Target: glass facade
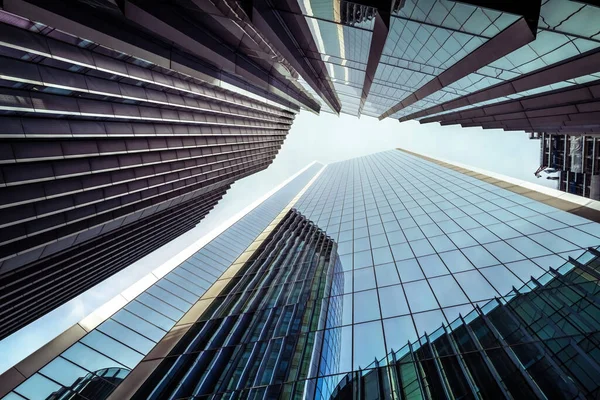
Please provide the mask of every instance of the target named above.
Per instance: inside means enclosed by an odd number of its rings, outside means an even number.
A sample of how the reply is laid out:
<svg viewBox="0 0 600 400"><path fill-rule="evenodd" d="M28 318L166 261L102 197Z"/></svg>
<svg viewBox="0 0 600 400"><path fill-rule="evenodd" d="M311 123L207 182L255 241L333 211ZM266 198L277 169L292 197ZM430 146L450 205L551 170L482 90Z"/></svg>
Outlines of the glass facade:
<svg viewBox="0 0 600 400"><path fill-rule="evenodd" d="M537 200L544 197L517 193L492 180L473 177L405 152L394 150L328 165L295 202L294 210L282 217L286 201L275 203L251 236L264 238L251 244L251 258L235 262L239 270L221 276L223 291L200 301L206 306L192 321L185 317L187 329L168 350L137 366L154 365L144 377L136 376L136 398L275 398L334 399L541 398L580 398L597 396L600 373L597 357L600 320L598 296L600 225ZM52 362L9 395L36 399L25 390L47 387L36 381L58 382ZM102 325L75 345L107 353L114 348L96 338L105 331ZM213 247L210 266L225 249ZM68 350L53 363L72 361ZM288 199L292 199L303 185L289 188ZM141 301L156 300L157 294L145 293ZM119 390L133 384L126 376ZM137 362L119 365L132 369ZM113 357L125 357L127 353L113 353ZM46 396L58 388L46 389ZM222 267L236 258L232 255ZM190 285L197 278L189 275ZM176 308L178 303L162 305Z"/></svg>
<svg viewBox="0 0 600 400"><path fill-rule="evenodd" d="M282 220L247 262L234 279L229 282L222 296L216 297L209 307L154 372L152 376L136 394L133 399L195 398L206 395L241 392L242 398L250 395L269 398L279 397L283 382L294 382L317 368L326 373L345 361L338 349L344 338L338 334L317 336L307 332L323 329L327 322L324 315L341 321L341 309L334 303L325 302L336 287L343 283L335 278L340 265L335 249L335 242L298 212L291 210ZM314 392L314 388L292 385L287 385L281 394L287 397L307 391ZM326 353L324 362L319 356L321 347Z"/></svg>
<svg viewBox="0 0 600 400"><path fill-rule="evenodd" d="M381 398L488 398L492 399L505 398L559 398L564 399L597 398L600 392L599 336L600 326L600 294L598 287L600 276L599 252L592 249L577 260L570 260L557 270L552 270L503 296L495 299L448 325L443 325L432 333L421 336L418 341L408 343L398 350L391 350L387 357L342 378L336 377L339 382L332 392L324 377L316 385L321 390L316 397L324 399L374 399L373 394L381 394Z"/></svg>
<svg viewBox="0 0 600 400"><path fill-rule="evenodd" d="M600 46L592 21L600 17L600 8L563 0L544 1L541 7L536 40L516 50L455 82L443 89L394 114L393 117L398 118L414 113L517 77L541 69L587 52ZM509 100L598 80L600 73L586 74L552 84L521 91L507 96L502 96L453 110L455 111Z"/></svg>
<svg viewBox="0 0 600 400"><path fill-rule="evenodd" d="M162 277L137 297L107 319L7 395L6 399L49 399L74 397L91 399L106 398L115 387L150 351L234 261L272 221L279 213L318 172L324 166L315 163L239 220L181 264ZM90 396L84 396L77 388L81 386L80 380L92 381L92 377L98 390ZM107 370L118 370L119 380L105 378Z"/></svg>

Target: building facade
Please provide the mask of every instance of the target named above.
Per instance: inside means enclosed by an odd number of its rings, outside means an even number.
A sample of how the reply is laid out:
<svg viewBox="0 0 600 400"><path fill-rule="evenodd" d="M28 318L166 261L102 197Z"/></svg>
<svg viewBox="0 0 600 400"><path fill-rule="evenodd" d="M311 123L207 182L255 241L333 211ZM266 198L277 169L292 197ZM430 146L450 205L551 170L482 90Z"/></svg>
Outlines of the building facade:
<svg viewBox="0 0 600 400"><path fill-rule="evenodd" d="M600 200L600 145L597 144L598 137L590 135L555 134L543 132L537 135L531 135L530 139L540 139L540 167L535 176L542 177L541 171L546 172L546 179L556 179L558 190L596 200Z"/></svg>
<svg viewBox="0 0 600 400"><path fill-rule="evenodd" d="M518 2L382 0L376 1L293 0L240 2L231 0L217 2L163 1L159 5L145 1L72 1L12 0L1 3L0 16L0 68L1 117L0 162L0 275L6 283L0 290L0 339L192 228L207 214L234 181L267 167L276 155L299 109L407 120L555 134L590 134L598 130L598 113L600 42L594 22L600 18L600 8L591 3L562 0ZM564 173L562 187L592 186L593 178ZM64 288L58 296L55 284Z"/></svg>
<svg viewBox="0 0 600 400"><path fill-rule="evenodd" d="M35 353L0 376L0 397L9 399L16 398L44 399L65 398L106 398L143 358L149 354L163 338L168 337L170 332L205 294L218 289L217 279L239 258L248 254L246 250L315 176L321 170L322 165L314 163L200 249L192 249L184 262L169 268L159 268L122 293L102 308L69 329ZM91 394L93 389L98 391L88 396L80 391L86 389ZM94 386L80 384L94 380Z"/></svg>
<svg viewBox="0 0 600 400"><path fill-rule="evenodd" d="M597 110L600 46L596 21L600 18L600 7L596 1L553 0L520 2L516 1L388 0L357 0L353 1L317 0L287 0L280 2L252 2L259 8L270 7L288 26L284 29L276 28L283 34L290 31L302 39L295 57L322 61L325 66L325 78L334 89L340 104L340 109L332 109L322 100L324 111L397 119L467 126L536 132L584 133L597 131L599 122ZM296 28L291 21L306 21L310 30L310 41L304 29Z"/></svg>
<svg viewBox="0 0 600 400"><path fill-rule="evenodd" d="M600 217L594 202L581 206L562 193L499 179L404 151L393 150L305 171L304 180L286 190L286 198L273 205L261 224L252 223L254 231L236 253L223 259L208 291L195 293L182 303L183 288L199 278L190 275L187 281L173 279L147 290L123 309L128 310L139 302L162 315L173 313L167 326L132 360L122 358L135 344L109 326L117 320L119 329L134 329L127 320L118 320L123 310L73 339L42 349L0 377L9 399L44 398L97 370L109 368L132 369L108 398L211 398L215 395L270 398L405 398L471 397L476 398L579 398L596 396L600 377L597 360L599 325L597 300ZM90 358L80 357L70 346L97 352ZM215 260L225 247L210 246L210 259ZM64 379L62 364L78 371ZM159 299L164 290L180 294ZM204 264L192 267L185 263L177 268L206 268Z"/></svg>
<svg viewBox="0 0 600 400"><path fill-rule="evenodd" d="M130 3L126 12L137 12L137 25L130 22L113 2L34 2L10 1L0 5L0 249L0 340L196 226L217 203L233 182L267 168L278 152L300 107L318 111L316 103L300 85L282 76L283 59L264 55L265 60L248 65L248 55L239 51L228 65L219 57L204 59L185 49L184 40L177 48L162 35L157 23L154 34L141 27L147 15ZM216 49L224 53L232 50L223 43ZM56 10L70 14L60 16Z"/></svg>

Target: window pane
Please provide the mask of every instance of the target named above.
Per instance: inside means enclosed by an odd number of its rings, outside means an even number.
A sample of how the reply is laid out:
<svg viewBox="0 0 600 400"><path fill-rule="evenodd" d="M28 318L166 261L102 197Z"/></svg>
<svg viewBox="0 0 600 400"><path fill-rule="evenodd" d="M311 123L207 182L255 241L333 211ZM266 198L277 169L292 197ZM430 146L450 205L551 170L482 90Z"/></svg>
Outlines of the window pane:
<svg viewBox="0 0 600 400"><path fill-rule="evenodd" d="M397 351L407 345L407 341L413 342L417 340L414 324L412 319L409 315L400 317L383 320L386 343L388 347L388 351L392 350Z"/></svg>
<svg viewBox="0 0 600 400"><path fill-rule="evenodd" d="M435 253L435 251L427 239L421 239L423 240L410 241L409 243L413 252L416 256L422 256L431 254Z"/></svg>
<svg viewBox="0 0 600 400"><path fill-rule="evenodd" d="M39 372L61 384L66 387L70 386L79 378L83 377L89 373L89 372L81 368L61 357L57 357L43 368Z"/></svg>
<svg viewBox="0 0 600 400"><path fill-rule="evenodd" d="M417 259L426 277L431 277L443 275L450 273L438 255L433 254L428 256L420 257Z"/></svg>
<svg viewBox="0 0 600 400"><path fill-rule="evenodd" d="M462 250L466 256L472 263L474 265L479 268L499 264L499 262L484 248L480 246L474 246Z"/></svg>
<svg viewBox="0 0 600 400"><path fill-rule="evenodd" d="M460 273L454 275L460 285L471 301L475 302L490 299L499 295L478 271L469 271Z"/></svg>
<svg viewBox="0 0 600 400"><path fill-rule="evenodd" d="M394 263L388 263L390 264L379 265L375 267L375 270L377 281L378 286L383 286L392 285L400 283L399 276Z"/></svg>
<svg viewBox="0 0 600 400"><path fill-rule="evenodd" d="M376 290L369 290L367 291L354 293L354 323L364 322L380 318L379 304Z"/></svg>
<svg viewBox="0 0 600 400"><path fill-rule="evenodd" d="M94 350L80 343L76 343L64 352L62 356L76 364L90 371L96 371L102 369L114 367L121 368L125 367L115 361L110 359Z"/></svg>
<svg viewBox="0 0 600 400"><path fill-rule="evenodd" d="M359 269L354 271L354 291L360 291L368 289L371 289L376 287L374 272L372 266L367 268Z"/></svg>
<svg viewBox="0 0 600 400"><path fill-rule="evenodd" d="M98 331L94 330L87 334L81 341L83 343L102 353L124 365L130 368L135 367L141 360L145 356L131 349L113 339Z"/></svg>
<svg viewBox="0 0 600 400"><path fill-rule="evenodd" d="M412 313L433 309L439 307L431 290L426 281L423 280L414 282L403 284L410 307Z"/></svg>
<svg viewBox="0 0 600 400"><path fill-rule="evenodd" d="M379 360L385 357L385 351L381 321L377 321L373 322L355 325L354 326L354 358L353 365L354 369L363 368L372 364L376 359Z"/></svg>
<svg viewBox="0 0 600 400"><path fill-rule="evenodd" d="M384 318L408 314L409 312L404 293L401 285L395 285L382 288L379 288L379 293L382 317Z"/></svg>
<svg viewBox="0 0 600 400"><path fill-rule="evenodd" d="M441 253L440 252L440 256L448 268L452 272L459 272L474 269L473 265L470 262L461 251L457 250L453 251Z"/></svg>
<svg viewBox="0 0 600 400"><path fill-rule="evenodd" d="M396 263L396 265L400 278L402 282L407 282L421 279L425 278L420 267L415 258L409 260L401 261Z"/></svg>
<svg viewBox="0 0 600 400"><path fill-rule="evenodd" d="M499 260L503 263L511 262L520 260L525 258L524 256L506 243L502 241L498 242L490 243L483 246L490 252Z"/></svg>
<svg viewBox="0 0 600 400"><path fill-rule="evenodd" d="M111 318L132 329L144 336L156 342L158 342L167 332L153 325L128 311L124 309L122 309L112 316Z"/></svg>
<svg viewBox="0 0 600 400"><path fill-rule="evenodd" d="M16 392L24 396L29 399L45 399L49 397L53 393L59 390L61 386L40 375L41 374L35 374L29 378L15 389L15 393Z"/></svg>
<svg viewBox="0 0 600 400"><path fill-rule="evenodd" d="M434 293L439 303L443 307L445 307L468 303L468 299L463 292L452 276L446 276L429 279L429 282Z"/></svg>
<svg viewBox="0 0 600 400"><path fill-rule="evenodd" d="M142 336L128 328L110 319L108 319L97 328L98 330L140 352L146 354L154 347L156 343Z"/></svg>

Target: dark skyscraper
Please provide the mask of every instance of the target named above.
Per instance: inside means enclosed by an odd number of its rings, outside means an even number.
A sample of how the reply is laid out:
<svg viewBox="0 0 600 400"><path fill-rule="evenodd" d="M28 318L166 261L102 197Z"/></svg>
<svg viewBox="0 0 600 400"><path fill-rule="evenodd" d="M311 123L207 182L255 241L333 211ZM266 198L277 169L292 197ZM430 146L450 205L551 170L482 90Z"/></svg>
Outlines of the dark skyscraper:
<svg viewBox="0 0 600 400"><path fill-rule="evenodd" d="M127 21L112 2L39 2L41 6L56 7L74 18L69 20L30 2L8 1L0 13L0 247L0 339L22 327L88 289L194 227L212 209L234 181L264 169L274 160L301 105L319 111L310 95L278 72L285 62L280 58L249 65L247 56L238 53L230 66L219 59L205 60ZM263 80L251 79L249 70ZM232 51L223 44L218 50ZM126 14L135 6L128 3Z"/></svg>
<svg viewBox="0 0 600 400"><path fill-rule="evenodd" d="M561 199L558 191L537 192L530 184L504 180L406 152L394 150L325 166L313 165L183 263L127 295L112 308L90 316L0 377L0 381L15 398L38 399L68 388L94 371L110 368L132 369L108 398L153 399L224 396L313 399L380 398L588 398L597 395L600 372L597 354L600 325L598 300L600 228L596 202L584 206ZM236 237L244 237L235 248L227 244Z"/></svg>

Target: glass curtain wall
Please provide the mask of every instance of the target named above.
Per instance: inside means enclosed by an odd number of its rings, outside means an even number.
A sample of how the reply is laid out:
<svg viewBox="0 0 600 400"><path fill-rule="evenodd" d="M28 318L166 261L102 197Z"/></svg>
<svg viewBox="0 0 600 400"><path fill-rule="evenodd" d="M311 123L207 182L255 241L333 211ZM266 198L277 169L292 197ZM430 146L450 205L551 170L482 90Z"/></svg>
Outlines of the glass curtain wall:
<svg viewBox="0 0 600 400"><path fill-rule="evenodd" d="M291 210L227 286L221 296L217 297L136 394L135 399L206 398L217 395L263 398L310 396L315 393L315 381L308 385L294 383L316 369L326 373L344 361L344 355L339 352L341 335L317 335L313 332L324 328L330 318L341 322L341 309L333 302L326 301L333 291L338 291L343 284L336 276L341 267L336 252L335 242L298 212Z"/></svg>
<svg viewBox="0 0 600 400"><path fill-rule="evenodd" d="M324 166L315 163L239 220L181 264L169 272L138 296L14 389L3 400L23 399L36 400L40 399L71 398L95 400L107 398L114 389L166 334L232 263L255 239L318 172ZM108 378L108 373L115 371L120 379Z"/></svg>
<svg viewBox="0 0 600 400"><path fill-rule="evenodd" d="M273 282L264 287L264 315L277 317L276 321L265 318L260 330L265 343L251 345L253 351L230 348L231 355L247 354L243 367L231 357L226 363L210 365L186 361L185 368L176 369L184 353L196 360L211 360L226 347L236 330L212 328L194 337L201 346L186 350L190 339L160 365L165 368L148 378L138 398L298 398L311 399L348 398L367 399L416 398L581 398L596 395L598 327L596 249L600 244L600 225L493 184L400 151L394 150L330 165L296 203L295 208L336 242L339 259L320 288L302 304L304 312L299 331L275 330L291 323L269 301L269 293L281 293L291 297L294 287L282 290L287 281ZM214 314L221 324L230 318L235 325L241 312L226 301L229 297L247 295L240 285L233 291L197 324L206 327ZM303 348L282 346L289 340L307 344ZM226 375L225 370L237 371L238 376ZM210 385L201 386L210 374ZM198 367L199 375L188 375Z"/></svg>

